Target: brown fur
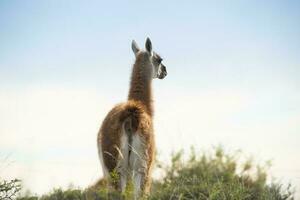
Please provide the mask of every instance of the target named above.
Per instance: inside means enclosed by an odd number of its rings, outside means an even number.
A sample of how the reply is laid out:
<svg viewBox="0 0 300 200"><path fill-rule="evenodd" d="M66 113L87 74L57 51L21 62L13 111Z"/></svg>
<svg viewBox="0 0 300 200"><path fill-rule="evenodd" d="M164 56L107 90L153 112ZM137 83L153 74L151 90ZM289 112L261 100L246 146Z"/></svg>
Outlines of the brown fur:
<svg viewBox="0 0 300 200"><path fill-rule="evenodd" d="M121 156L119 151L120 147L120 142L123 127L130 129L131 133L137 134L141 137L144 143L147 167L143 173L144 180L141 186L142 192L146 193L149 191L151 179L151 169L153 164L155 151L153 127L152 118L153 114L151 86L152 79L151 66L148 52L140 52L136 57L135 63L133 67L129 93L127 102L116 105L107 115L103 122L98 135L98 146L101 146L102 150L101 154L102 154L104 164L110 173L116 170L118 160ZM110 184L120 191L120 183Z"/></svg>
<svg viewBox="0 0 300 200"><path fill-rule="evenodd" d="M129 92L128 99L130 100L134 100L139 101L143 104L144 104L146 108L146 111L151 117L153 113L152 100L152 91L151 87L152 77L148 75L151 74L150 70L152 70L150 64L149 56L147 52L142 52L137 56L136 61L133 67L131 81L131 86Z"/></svg>

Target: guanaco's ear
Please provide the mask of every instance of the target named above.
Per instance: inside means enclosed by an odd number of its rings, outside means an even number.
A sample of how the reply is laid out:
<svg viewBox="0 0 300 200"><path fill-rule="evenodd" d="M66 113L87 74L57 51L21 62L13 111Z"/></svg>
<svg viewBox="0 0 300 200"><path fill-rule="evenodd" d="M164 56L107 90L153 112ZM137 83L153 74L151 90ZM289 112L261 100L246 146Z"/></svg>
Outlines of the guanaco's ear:
<svg viewBox="0 0 300 200"><path fill-rule="evenodd" d="M136 55L139 51L140 50L136 42L134 41L136 40L132 40L132 45L131 46L134 53Z"/></svg>
<svg viewBox="0 0 300 200"><path fill-rule="evenodd" d="M145 46L146 50L150 53L152 53L152 44L150 39L148 37L146 40Z"/></svg>

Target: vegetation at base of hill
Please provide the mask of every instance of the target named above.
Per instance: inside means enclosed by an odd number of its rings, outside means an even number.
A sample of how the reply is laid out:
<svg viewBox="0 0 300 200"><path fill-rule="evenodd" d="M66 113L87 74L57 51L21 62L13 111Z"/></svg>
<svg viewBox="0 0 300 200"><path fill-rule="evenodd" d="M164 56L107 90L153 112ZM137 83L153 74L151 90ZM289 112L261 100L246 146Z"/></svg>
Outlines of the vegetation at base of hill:
<svg viewBox="0 0 300 200"><path fill-rule="evenodd" d="M144 199L155 200L188 200L192 199L207 200L290 200L294 199L291 185L285 187L280 183L273 181L267 184L267 172L269 168L269 164L261 165L255 165L251 159L241 162L241 153L235 153L225 154L222 148L216 148L213 152L196 154L193 150L188 159L184 159L182 151L173 155L171 164L167 165L158 164L157 166L164 175L160 180L153 180L151 194ZM117 199L121 196L115 192L110 193L106 190L105 183L102 179L96 185L83 190L79 189L69 189L65 190L59 189L55 189L48 194L38 197L27 194L16 198L19 200L92 200ZM124 194L122 194L123 199L132 199L132 186L129 186Z"/></svg>
<svg viewBox="0 0 300 200"><path fill-rule="evenodd" d="M19 191L21 190L21 181L17 179L11 180L10 181L2 180L0 178L0 200L7 200L14 199Z"/></svg>
<svg viewBox="0 0 300 200"><path fill-rule="evenodd" d="M150 199L181 199L226 200L284 200L293 199L293 192L290 184L286 189L282 184L274 182L267 184L267 171L271 165L268 161L264 166L254 165L252 159L248 159L243 162L239 162L240 153L224 154L223 148L216 148L212 154L204 153L199 156L197 156L193 150L188 160L184 162L182 158L182 151L172 156L172 163L170 167L163 167L167 175L161 180L153 183L153 192Z"/></svg>

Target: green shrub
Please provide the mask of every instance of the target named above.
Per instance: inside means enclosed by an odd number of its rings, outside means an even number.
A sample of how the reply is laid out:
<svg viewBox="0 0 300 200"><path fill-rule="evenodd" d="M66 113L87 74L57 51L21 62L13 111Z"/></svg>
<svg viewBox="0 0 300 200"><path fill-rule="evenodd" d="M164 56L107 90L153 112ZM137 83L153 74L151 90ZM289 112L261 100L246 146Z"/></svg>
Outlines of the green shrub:
<svg viewBox="0 0 300 200"><path fill-rule="evenodd" d="M21 187L20 180L16 179L8 181L5 180L1 181L0 182L0 200L6 200L13 199L21 189Z"/></svg>
<svg viewBox="0 0 300 200"><path fill-rule="evenodd" d="M164 178L153 183L152 192L149 199L169 199L173 199L226 200L231 199L254 200L282 200L293 199L293 193L290 186L285 188L279 183L266 184L268 164L265 166L255 166L251 160L241 163L238 160L238 153L231 154L224 154L223 148L216 148L212 154L205 153L197 156L193 150L187 162L183 160L182 151L174 155L170 166L163 167L166 173Z"/></svg>
<svg viewBox="0 0 300 200"><path fill-rule="evenodd" d="M256 166L251 159L241 162L239 160L239 153L225 154L222 148L217 148L211 153L196 154L194 149L188 159L184 160L182 151L172 155L171 164L166 166L158 163L158 167L162 170L165 175L162 179L153 181L150 196L146 199L153 200L188 200L192 199L207 200L293 200L293 193L290 185L285 188L279 183L272 182L267 185L267 171L269 168L269 164L262 166ZM37 199L44 200L89 200L120 199L120 194L116 193L110 193L105 189L103 180L98 182L95 186L83 190L75 189L69 189L64 191L60 189L55 190L49 194L44 195L40 198L32 197L20 197L19 200L33 200ZM130 199L131 193L130 191L123 195L123 199Z"/></svg>

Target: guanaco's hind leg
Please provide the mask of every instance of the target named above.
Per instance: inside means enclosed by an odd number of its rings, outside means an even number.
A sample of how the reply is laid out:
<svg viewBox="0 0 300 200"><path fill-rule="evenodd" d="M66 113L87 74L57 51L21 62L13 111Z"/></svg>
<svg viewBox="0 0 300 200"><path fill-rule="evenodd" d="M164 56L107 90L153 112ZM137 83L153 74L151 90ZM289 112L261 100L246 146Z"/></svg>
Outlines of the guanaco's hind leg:
<svg viewBox="0 0 300 200"><path fill-rule="evenodd" d="M117 153L115 153L109 152L104 150L100 144L99 153L101 162L104 174L109 183L109 188L117 191L124 192L126 188L127 181L128 175L129 152L128 148L129 148L127 135L122 131L122 132L119 145L115 144L113 144L113 151ZM103 159L104 159L105 155L107 160L108 159L115 162L115 167L107 168Z"/></svg>
<svg viewBox="0 0 300 200"><path fill-rule="evenodd" d="M130 159L130 167L132 170L132 177L134 188L134 199L138 199L141 196L145 194L149 193L150 184L149 169L150 168L149 163L149 159L151 160L153 155L149 155L149 149L146 142L143 137L142 137L137 133L133 134L131 150Z"/></svg>

